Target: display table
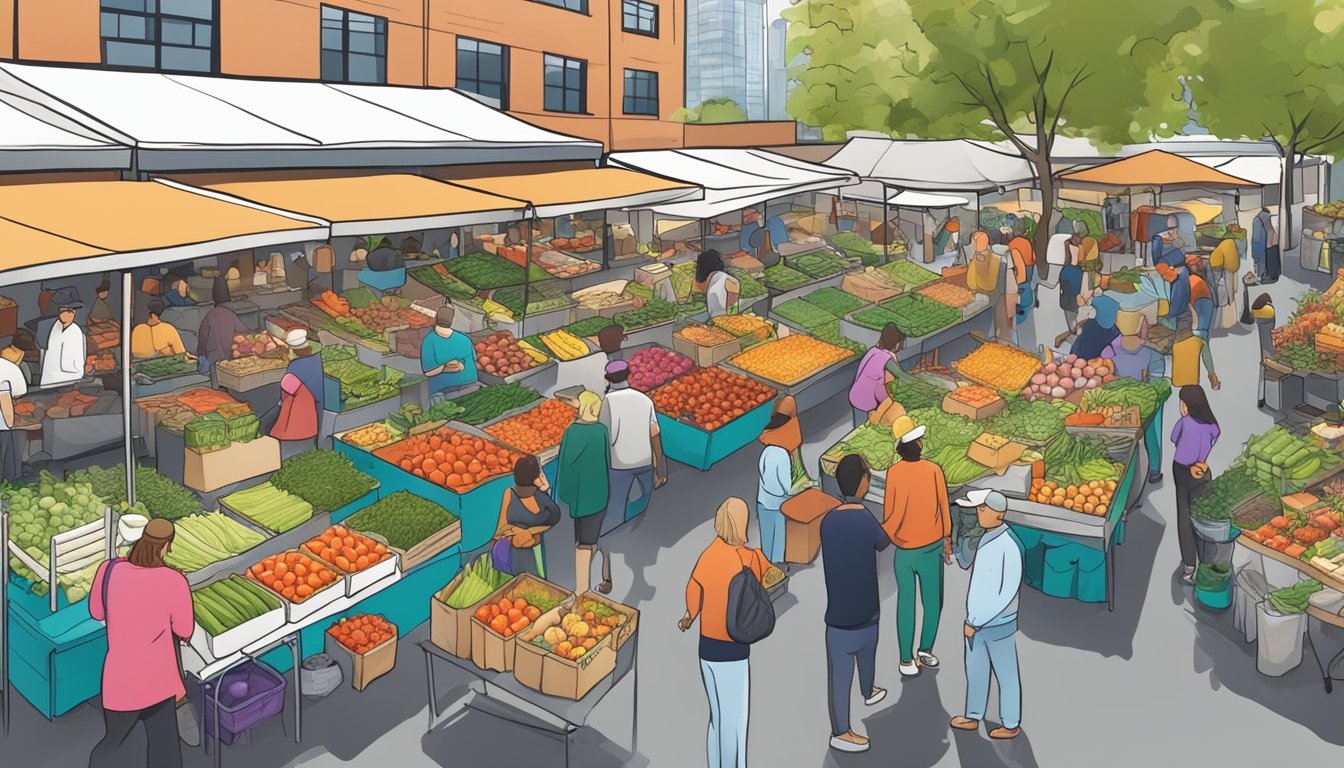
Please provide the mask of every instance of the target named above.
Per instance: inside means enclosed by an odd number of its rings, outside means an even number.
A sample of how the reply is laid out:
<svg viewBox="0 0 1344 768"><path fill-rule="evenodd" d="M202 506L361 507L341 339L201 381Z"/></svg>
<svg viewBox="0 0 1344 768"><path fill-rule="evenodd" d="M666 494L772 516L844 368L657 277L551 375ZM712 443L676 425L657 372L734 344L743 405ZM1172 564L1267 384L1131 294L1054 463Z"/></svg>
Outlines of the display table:
<svg viewBox="0 0 1344 768"><path fill-rule="evenodd" d="M482 690L472 690L472 695L464 700L456 715L469 710L474 710L533 731L549 735L565 745L565 766L569 765L574 732L586 726L592 712L627 675L633 672L632 704L630 709L631 731L630 753L637 753L638 703L638 670L637 661L640 630L636 629L618 651L615 671L577 701L545 694L522 685L511 672L497 672L482 670L469 659L457 658L426 640L419 644L425 657L429 706L429 722L427 731L432 731L441 715L438 701L434 665L436 660L445 662L479 679ZM516 702L526 706L531 712L509 704Z"/></svg>
<svg viewBox="0 0 1344 768"><path fill-rule="evenodd" d="M794 397L799 413L810 410L847 391L852 387L861 357L856 355L851 356L830 365L790 385L785 385L736 366L730 361L720 364L724 369L759 381L775 389L781 396L786 395Z"/></svg>

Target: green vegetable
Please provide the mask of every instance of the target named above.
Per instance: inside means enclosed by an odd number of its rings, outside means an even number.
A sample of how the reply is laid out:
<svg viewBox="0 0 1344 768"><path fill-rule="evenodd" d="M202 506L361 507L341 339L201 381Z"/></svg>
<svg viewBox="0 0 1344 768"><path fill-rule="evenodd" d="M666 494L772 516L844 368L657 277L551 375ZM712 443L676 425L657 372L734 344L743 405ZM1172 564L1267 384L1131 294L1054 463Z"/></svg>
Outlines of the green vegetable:
<svg viewBox="0 0 1344 768"><path fill-rule="evenodd" d="M1160 405L1166 402L1171 392L1170 379L1158 378L1145 382L1126 377L1119 378L1100 387L1086 391L1082 401L1083 409L1089 411L1112 406L1122 408L1139 407L1142 417L1146 420L1154 414Z"/></svg>
<svg viewBox="0 0 1344 768"><path fill-rule="evenodd" d="M10 511L10 539L45 568L42 579L46 577L51 537L102 519L104 515L106 502L95 494L91 484L72 480L59 481L48 471L42 470L35 485L8 488L4 495ZM67 597L73 602L87 595L97 565L103 558L99 554L91 564L94 570L87 573L61 573L57 582L66 589ZM38 576L23 568L18 570L37 584ZM15 558L10 558L11 565L22 564ZM99 540L96 551L101 552L102 544ZM40 587L45 595L46 584Z"/></svg>
<svg viewBox="0 0 1344 768"><path fill-rule="evenodd" d="M857 356L862 357L868 349L863 345L841 335L840 330L840 322L837 318L832 321L814 328L808 329L809 333L819 339L852 352Z"/></svg>
<svg viewBox="0 0 1344 768"><path fill-rule="evenodd" d="M529 279L523 268L502 257L481 252L476 252L447 261L443 264L449 273L467 285L477 290L489 290L523 284ZM549 279L550 275L533 263L532 268L531 280L539 282Z"/></svg>
<svg viewBox="0 0 1344 768"><path fill-rule="evenodd" d="M957 446L964 452L973 440L983 431L974 421L961 415L949 414L943 411L939 405L920 409L908 410L908 415L918 424L926 427L923 454L930 456L936 455L947 446Z"/></svg>
<svg viewBox="0 0 1344 768"><path fill-rule="evenodd" d="M987 432L1033 444L1044 444L1064 431L1064 418L1075 410L1074 406L1062 401L1057 404L1041 401L1029 401L1014 397L1008 399L1008 406L986 421L984 427Z"/></svg>
<svg viewBox="0 0 1344 768"><path fill-rule="evenodd" d="M835 318L842 318L846 315L866 305L867 302L838 288L832 287L825 287L809 294L801 300L822 310Z"/></svg>
<svg viewBox="0 0 1344 768"><path fill-rule="evenodd" d="M541 399L541 395L535 390L517 383L486 386L453 400L462 410L456 420L474 426L479 426L507 412L524 406Z"/></svg>
<svg viewBox="0 0 1344 768"><path fill-rule="evenodd" d="M941 449L936 455L930 456L930 460L942 467L946 484L950 487L962 486L987 474L990 470L986 467L968 458L966 454L966 447L954 445L948 445Z"/></svg>
<svg viewBox="0 0 1344 768"><path fill-rule="evenodd" d="M1226 590L1230 582L1232 574L1230 564L1226 563L1204 563L1197 568L1195 576L1195 587L1200 590L1208 592L1220 592Z"/></svg>
<svg viewBox="0 0 1344 768"><path fill-rule="evenodd" d="M818 250L785 258L787 266L814 279L822 279L844 271L850 266L845 260L826 250Z"/></svg>
<svg viewBox="0 0 1344 768"><path fill-rule="evenodd" d="M688 261L674 265L671 270L671 278L674 294L679 301L686 301L691 295L695 277L696 265L694 261ZM743 288L745 298L745 284Z"/></svg>
<svg viewBox="0 0 1344 768"><path fill-rule="evenodd" d="M347 519L343 525L357 532L378 534L388 541L389 545L403 551L411 549L421 542L455 522L458 518L437 504L405 491L398 491L378 501Z"/></svg>
<svg viewBox="0 0 1344 768"><path fill-rule="evenodd" d="M193 492L147 466L136 465L136 492L137 506L143 507L150 516L173 520L200 512L202 508L199 500ZM125 483L125 471L123 463L107 469L91 467L72 474L70 480L90 484L95 494L118 512L128 511Z"/></svg>
<svg viewBox="0 0 1344 768"><path fill-rule="evenodd" d="M317 449L286 459L271 477L271 483L277 488L305 500L317 509L329 512L337 510L363 496L376 487L377 483L372 477L357 469L349 459L334 451Z"/></svg>
<svg viewBox="0 0 1344 768"><path fill-rule="evenodd" d="M1094 436L1073 434L1064 432L1049 442L1044 451L1045 479L1061 486L1077 485L1094 480L1119 480L1119 466L1110 461L1104 442ZM1090 465L1084 477L1084 467ZM1102 464L1111 469L1108 473Z"/></svg>
<svg viewBox="0 0 1344 768"><path fill-rule="evenodd" d="M939 407L950 390L926 379L918 375L894 380L888 384L887 389L893 400L899 403L908 411L933 407Z"/></svg>
<svg viewBox="0 0 1344 768"><path fill-rule="evenodd" d="M266 529L279 533L290 530L311 519L314 510L311 504L274 486L270 481L251 488L235 492L220 499L220 503Z"/></svg>
<svg viewBox="0 0 1344 768"><path fill-rule="evenodd" d="M852 313L849 319L859 326L870 330L881 331L890 323L898 323L899 319L896 314L881 306L872 306Z"/></svg>
<svg viewBox="0 0 1344 768"><path fill-rule="evenodd" d="M655 298L650 300L641 308L620 313L616 315L612 320L628 332L634 331L670 322L676 318L678 310L677 306L664 300Z"/></svg>
<svg viewBox="0 0 1344 768"><path fill-rule="evenodd" d="M464 408L455 401L447 400L432 405L416 419L416 424L431 422L454 420L463 413Z"/></svg>
<svg viewBox="0 0 1344 768"><path fill-rule="evenodd" d="M219 636L226 631L281 607L279 599L273 594L256 584L240 576L231 575L225 579L194 590L192 596L195 618L204 630L213 636Z"/></svg>
<svg viewBox="0 0 1344 768"><path fill-rule="evenodd" d="M905 259L900 259L881 266L877 268L891 277L908 286L914 287L921 286L938 279L938 275Z"/></svg>
<svg viewBox="0 0 1344 768"><path fill-rule="evenodd" d="M801 298L782 303L772 308L771 313L777 317L795 326L808 331L835 323L838 330L837 316Z"/></svg>
<svg viewBox="0 0 1344 768"><path fill-rule="evenodd" d="M489 552L481 555L464 568L463 578L450 593L447 587L435 597L452 608L460 610L475 605L497 590L510 580L511 576L492 567Z"/></svg>
<svg viewBox="0 0 1344 768"><path fill-rule="evenodd" d="M897 461L890 429L879 425L863 424L826 452L827 456L838 459L846 455L857 454L863 457L870 468L876 471L886 470Z"/></svg>
<svg viewBox="0 0 1344 768"><path fill-rule="evenodd" d="M1311 595L1323 589L1323 585L1319 582L1312 580L1304 580L1294 586L1271 592L1267 596L1272 606L1279 614L1289 615L1304 613L1309 604L1309 599Z"/></svg>
<svg viewBox="0 0 1344 768"><path fill-rule="evenodd" d="M788 291L808 284L814 280L803 273L780 264L765 268L764 274L766 287L779 291Z"/></svg>
<svg viewBox="0 0 1344 768"><path fill-rule="evenodd" d="M175 537L171 549L164 559L167 564L186 573L190 573L250 550L264 542L266 537L218 511L187 516L175 521Z"/></svg>
<svg viewBox="0 0 1344 768"><path fill-rule="evenodd" d="M1242 464L1237 464L1213 478L1191 504L1191 513L1212 520L1229 520L1233 510L1245 501L1260 492L1254 471Z"/></svg>
<svg viewBox="0 0 1344 768"><path fill-rule="evenodd" d="M520 598L527 601L528 604L536 607L543 613L549 611L557 606L563 601L563 597L556 597L552 595L529 591L515 595L515 599Z"/></svg>
<svg viewBox="0 0 1344 768"><path fill-rule="evenodd" d="M455 278L442 273L433 265L423 265L410 268L408 272L408 276L441 294L447 296L457 302L468 302L478 307L481 303L477 291L470 286Z"/></svg>
<svg viewBox="0 0 1344 768"><path fill-rule="evenodd" d="M555 282L527 285L528 302L525 314L530 315L567 308L575 304L563 286ZM491 294L490 299L505 307L517 317L524 314L523 309L524 285L501 287Z"/></svg>
<svg viewBox="0 0 1344 768"><path fill-rule="evenodd" d="M1312 443L1289 432L1281 426L1277 425L1262 435L1253 437L1248 441L1245 456L1246 466L1256 474L1257 483L1267 494L1277 496L1288 490L1296 491L1322 470L1333 468L1339 464L1340 458L1332 452L1323 451Z"/></svg>
<svg viewBox="0 0 1344 768"><path fill-rule="evenodd" d="M138 375L142 375L154 381L195 373L199 369L196 360L188 360L185 354L152 358L134 364L134 372Z"/></svg>
<svg viewBox="0 0 1344 768"><path fill-rule="evenodd" d="M768 292L765 284L745 270L730 266L727 271L739 281L740 287L739 299L744 300L759 298L765 296ZM692 279L694 271L693 263L691 269Z"/></svg>
<svg viewBox="0 0 1344 768"><path fill-rule="evenodd" d="M595 336L603 329L610 325L614 324L613 319L601 316L595 316L572 323L563 329L580 338ZM543 345L542 349L546 349Z"/></svg>
<svg viewBox="0 0 1344 768"><path fill-rule="evenodd" d="M881 246L870 242L861 236L851 232L838 232L828 238L831 244L842 251L851 258L861 260L865 265L876 264L881 258Z"/></svg>
<svg viewBox="0 0 1344 768"><path fill-rule="evenodd" d="M1285 344L1278 350L1278 357L1280 362L1294 369L1325 372L1332 372L1336 371L1335 356L1322 353L1317 351L1312 344L1295 344Z"/></svg>
<svg viewBox="0 0 1344 768"><path fill-rule="evenodd" d="M893 314L897 318L893 321L908 338L917 338L922 337L960 321L961 311L917 293L906 293L883 302L879 306Z"/></svg>

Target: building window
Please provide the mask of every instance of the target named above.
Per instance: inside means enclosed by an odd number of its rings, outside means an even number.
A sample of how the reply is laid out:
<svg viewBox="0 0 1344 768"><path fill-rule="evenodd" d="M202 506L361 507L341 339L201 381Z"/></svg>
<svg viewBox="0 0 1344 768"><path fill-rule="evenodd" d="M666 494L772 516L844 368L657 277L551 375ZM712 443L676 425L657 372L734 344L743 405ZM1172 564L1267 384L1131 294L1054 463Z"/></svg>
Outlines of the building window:
<svg viewBox="0 0 1344 768"><path fill-rule="evenodd" d="M210 73L215 71L215 0L102 0L100 23L103 63L108 66L179 72Z"/></svg>
<svg viewBox="0 0 1344 768"><path fill-rule="evenodd" d="M587 109L586 100L586 61L550 54L544 54L544 109L548 111L574 113L585 113Z"/></svg>
<svg viewBox="0 0 1344 768"><path fill-rule="evenodd" d="M658 116L658 73L650 71L624 69L624 114Z"/></svg>
<svg viewBox="0 0 1344 768"><path fill-rule="evenodd" d="M323 81L382 84L386 82L386 51L387 19L324 5L321 8L321 77Z"/></svg>
<svg viewBox="0 0 1344 768"><path fill-rule="evenodd" d="M459 36L457 40L456 87L460 90L476 94L491 100L501 109L508 110L509 47Z"/></svg>
<svg viewBox="0 0 1344 768"><path fill-rule="evenodd" d="M580 13L588 14L588 0L534 0L532 1Z"/></svg>
<svg viewBox="0 0 1344 768"><path fill-rule="evenodd" d="M622 19L623 31L657 37L658 33L658 6L652 3L641 0L623 0Z"/></svg>

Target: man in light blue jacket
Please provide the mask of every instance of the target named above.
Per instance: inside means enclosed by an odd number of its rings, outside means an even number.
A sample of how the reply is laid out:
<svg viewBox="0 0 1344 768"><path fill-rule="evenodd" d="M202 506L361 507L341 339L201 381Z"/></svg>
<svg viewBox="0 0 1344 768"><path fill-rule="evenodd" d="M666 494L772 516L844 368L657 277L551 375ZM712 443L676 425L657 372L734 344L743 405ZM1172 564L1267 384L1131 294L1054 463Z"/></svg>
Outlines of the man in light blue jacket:
<svg viewBox="0 0 1344 768"><path fill-rule="evenodd" d="M960 506L976 508L980 525L986 530L976 551L967 598L967 616L964 629L967 688L965 714L951 719L952 727L959 730L977 730L986 711L991 673L998 679L1001 725L988 734L994 739L1012 739L1020 734L1021 691L1016 646L1018 596L1023 574L1023 550L1004 522L1008 502L1000 492L976 489L955 502Z"/></svg>

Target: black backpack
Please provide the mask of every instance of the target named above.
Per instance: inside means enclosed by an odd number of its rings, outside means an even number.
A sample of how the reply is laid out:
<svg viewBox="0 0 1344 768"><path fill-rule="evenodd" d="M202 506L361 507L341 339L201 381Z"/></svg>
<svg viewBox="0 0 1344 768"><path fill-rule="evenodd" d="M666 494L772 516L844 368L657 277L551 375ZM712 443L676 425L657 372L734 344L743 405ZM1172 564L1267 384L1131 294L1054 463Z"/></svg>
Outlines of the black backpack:
<svg viewBox="0 0 1344 768"><path fill-rule="evenodd" d="M773 604L765 588L750 566L744 563L742 568L730 581L728 588L728 599L726 623L727 633L733 641L743 644L753 644L769 636L775 627L776 616Z"/></svg>

